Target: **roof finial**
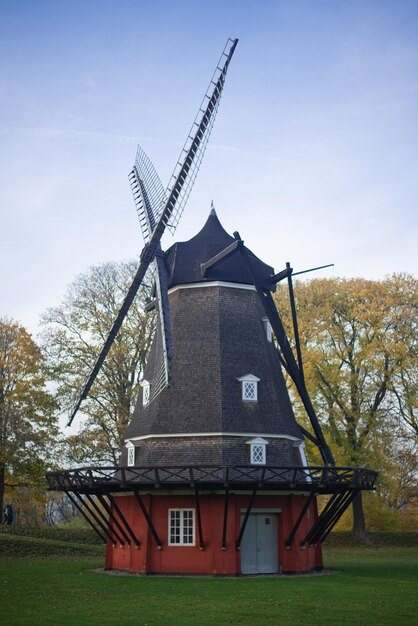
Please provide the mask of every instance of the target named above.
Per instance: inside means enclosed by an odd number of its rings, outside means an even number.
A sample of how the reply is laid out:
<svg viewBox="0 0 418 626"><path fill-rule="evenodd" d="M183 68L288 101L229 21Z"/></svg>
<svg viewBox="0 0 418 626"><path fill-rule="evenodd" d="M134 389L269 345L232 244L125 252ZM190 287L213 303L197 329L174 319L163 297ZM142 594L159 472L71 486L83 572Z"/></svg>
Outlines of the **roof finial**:
<svg viewBox="0 0 418 626"><path fill-rule="evenodd" d="M214 206L214 202L212 199L211 204L211 209L210 214L212 215L216 215L215 204Z"/></svg>

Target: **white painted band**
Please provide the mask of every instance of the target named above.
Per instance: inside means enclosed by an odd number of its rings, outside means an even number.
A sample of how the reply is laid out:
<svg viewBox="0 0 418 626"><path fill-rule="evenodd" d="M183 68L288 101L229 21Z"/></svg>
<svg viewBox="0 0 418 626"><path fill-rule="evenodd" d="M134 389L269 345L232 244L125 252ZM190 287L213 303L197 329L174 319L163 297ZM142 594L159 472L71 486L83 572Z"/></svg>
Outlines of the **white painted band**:
<svg viewBox="0 0 418 626"><path fill-rule="evenodd" d="M144 440L152 438L175 438L198 437L217 437L221 436L238 437L258 437L274 439L285 439L296 442L301 443L301 439L290 435L282 434L258 433L240 433L218 432L201 432L199 433L175 433L155 434L151 434L129 438L125 441L135 441Z"/></svg>
<svg viewBox="0 0 418 626"><path fill-rule="evenodd" d="M254 285L224 282L225 281L207 281L209 282L204 282L184 284L180 284L173 287L168 290L168 294L174 293L176 291L183 289L205 288L212 287L224 287L238 289L248 290L253 291L257 291Z"/></svg>

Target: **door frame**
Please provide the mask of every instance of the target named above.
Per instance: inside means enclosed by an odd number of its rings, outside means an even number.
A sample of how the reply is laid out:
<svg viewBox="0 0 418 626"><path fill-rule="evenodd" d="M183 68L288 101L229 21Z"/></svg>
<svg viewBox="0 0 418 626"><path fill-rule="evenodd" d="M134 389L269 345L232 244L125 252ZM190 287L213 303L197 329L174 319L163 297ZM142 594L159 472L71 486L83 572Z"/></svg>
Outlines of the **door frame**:
<svg viewBox="0 0 418 626"><path fill-rule="evenodd" d="M281 557L280 544L281 528L280 519L280 515L282 512L282 508L272 507L264 507L256 508L258 507L253 507L249 515L264 515L262 514L276 515L277 523L277 566L277 572L271 574L269 575L280 574L282 570ZM242 516L246 513L247 509L244 508L240 508L239 515L240 520L242 520ZM243 574L242 571L241 557L240 559L240 571L241 575L251 575L253 574ZM261 576L270 574L257 573L252 575L260 575ZM244 534L245 537L245 531Z"/></svg>

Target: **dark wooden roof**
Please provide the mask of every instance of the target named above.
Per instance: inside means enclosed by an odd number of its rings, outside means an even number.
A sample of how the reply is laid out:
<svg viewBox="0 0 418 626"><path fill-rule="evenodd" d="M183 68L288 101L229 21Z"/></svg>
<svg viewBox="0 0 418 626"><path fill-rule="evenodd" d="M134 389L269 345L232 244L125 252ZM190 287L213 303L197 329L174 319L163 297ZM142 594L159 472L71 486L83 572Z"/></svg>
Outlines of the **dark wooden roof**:
<svg viewBox="0 0 418 626"><path fill-rule="evenodd" d="M206 275L202 276L201 264L206 262L233 243L235 239L224 230L213 208L204 226L198 234L188 241L174 244L165 254L169 280L169 287L180 284L213 281L223 281L247 284L253 284L242 262L239 250L214 267L207 270ZM274 273L274 269L263 262L247 249L251 259L257 277L263 285L274 290L274 286L269 279Z"/></svg>

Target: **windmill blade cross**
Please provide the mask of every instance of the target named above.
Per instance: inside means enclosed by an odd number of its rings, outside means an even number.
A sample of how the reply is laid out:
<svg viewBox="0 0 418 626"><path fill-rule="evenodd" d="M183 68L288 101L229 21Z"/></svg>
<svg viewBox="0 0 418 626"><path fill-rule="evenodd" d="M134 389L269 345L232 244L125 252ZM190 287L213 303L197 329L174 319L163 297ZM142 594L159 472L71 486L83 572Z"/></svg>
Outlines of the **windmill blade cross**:
<svg viewBox="0 0 418 626"><path fill-rule="evenodd" d="M83 401L87 396L116 337L134 299L150 264L158 252L162 236L167 225L173 234L178 223L194 183L212 129L230 61L239 39L228 40L216 69L175 168L168 187L166 199L159 191L159 179L154 176L155 171L149 159L144 159L144 170L148 175L149 180L146 187L146 179L134 168L130 176L130 181L139 214L145 245L141 253L139 267L101 351L85 383L71 412L67 425L71 424ZM167 308L164 312L163 286L156 287L160 303L160 312L163 334L167 337L167 318ZM169 355L170 347L165 344L165 354ZM151 202L147 204L147 195Z"/></svg>

